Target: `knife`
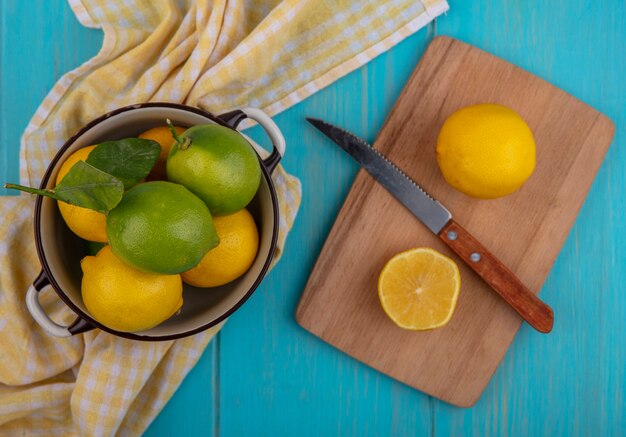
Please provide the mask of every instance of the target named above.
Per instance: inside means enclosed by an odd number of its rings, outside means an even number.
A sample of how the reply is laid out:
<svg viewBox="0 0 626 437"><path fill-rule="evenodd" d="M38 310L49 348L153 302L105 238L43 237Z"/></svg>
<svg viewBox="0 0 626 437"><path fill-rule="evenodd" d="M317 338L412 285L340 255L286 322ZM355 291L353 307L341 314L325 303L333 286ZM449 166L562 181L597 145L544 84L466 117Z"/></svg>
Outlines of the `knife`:
<svg viewBox="0 0 626 437"><path fill-rule="evenodd" d="M552 309L531 292L515 275L468 232L452 219L452 215L441 203L431 197L414 181L378 151L362 139L345 130L315 118L306 118L309 122L342 148L385 188L449 247L517 312L523 319L539 332L547 333L552 330L554 317Z"/></svg>

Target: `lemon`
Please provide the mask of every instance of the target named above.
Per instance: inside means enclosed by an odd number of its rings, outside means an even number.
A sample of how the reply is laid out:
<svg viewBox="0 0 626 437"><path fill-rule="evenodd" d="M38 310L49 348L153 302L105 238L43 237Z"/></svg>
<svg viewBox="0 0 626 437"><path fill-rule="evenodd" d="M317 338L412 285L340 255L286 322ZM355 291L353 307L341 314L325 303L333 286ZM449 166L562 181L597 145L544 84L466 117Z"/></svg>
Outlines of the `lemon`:
<svg viewBox="0 0 626 437"><path fill-rule="evenodd" d="M437 160L442 173L448 184L467 195L483 199L497 198L515 192L531 176L535 167L535 143L531 130L519 114L505 106L494 104L479 104L460 109L450 115L444 123L439 134L436 148Z"/></svg>
<svg viewBox="0 0 626 437"><path fill-rule="evenodd" d="M199 287L216 287L232 281L244 274L251 266L257 254L259 242L258 232L253 217L245 208L235 213L227 216L214 217L214 223L220 242L219 246L207 253L197 266L186 272L182 273L183 282Z"/></svg>
<svg viewBox="0 0 626 437"><path fill-rule="evenodd" d="M161 150L154 167L146 179L149 180L167 180L166 173L166 163L171 147L174 143L174 139L168 127L166 126L160 126L148 130L142 133L138 137L140 138L153 140L159 143ZM184 133L186 129L182 127L176 126L174 127L178 135Z"/></svg>
<svg viewBox="0 0 626 437"><path fill-rule="evenodd" d="M453 260L430 248L416 248L401 253L390 259L381 271L378 282L378 292L383 309L395 324L402 328L410 330L428 330L443 326L448 323L454 311L460 287L460 275L458 267Z"/></svg>
<svg viewBox="0 0 626 437"><path fill-rule="evenodd" d="M88 256L82 259L81 266L83 271L82 292L83 301L89 312L97 321L114 330L125 332L135 332L149 329L165 321L178 311L183 304L181 275L166 275L142 272L129 266L115 256L109 246L105 246L94 256Z"/></svg>
<svg viewBox="0 0 626 437"><path fill-rule="evenodd" d="M96 242L107 242L106 227L106 216L100 212L59 201L57 203L61 214L68 227L77 235L86 240ZM59 184L63 178L78 161L85 161L95 146L87 146L76 151L66 159L60 168L56 180L56 184Z"/></svg>

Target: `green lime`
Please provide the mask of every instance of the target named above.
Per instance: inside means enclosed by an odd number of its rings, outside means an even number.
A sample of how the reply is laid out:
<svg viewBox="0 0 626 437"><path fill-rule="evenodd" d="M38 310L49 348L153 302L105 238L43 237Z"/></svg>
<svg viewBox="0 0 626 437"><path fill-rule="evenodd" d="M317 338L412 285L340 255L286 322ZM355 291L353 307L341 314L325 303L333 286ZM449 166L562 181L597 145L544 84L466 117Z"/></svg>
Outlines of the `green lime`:
<svg viewBox="0 0 626 437"><path fill-rule="evenodd" d="M120 203L108 214L106 222L107 234L112 251L116 256L137 269L144 271L167 274L176 274L190 269L198 263L208 251L220 244L209 210L202 200L181 185L163 181L155 181L137 185L126 192Z"/></svg>
<svg viewBox="0 0 626 437"><path fill-rule="evenodd" d="M166 165L168 180L183 185L203 200L214 215L227 215L238 211L243 208L251 201L258 189L261 178L261 170L257 156L251 145L236 131L217 124L192 126L180 136L172 147Z"/></svg>

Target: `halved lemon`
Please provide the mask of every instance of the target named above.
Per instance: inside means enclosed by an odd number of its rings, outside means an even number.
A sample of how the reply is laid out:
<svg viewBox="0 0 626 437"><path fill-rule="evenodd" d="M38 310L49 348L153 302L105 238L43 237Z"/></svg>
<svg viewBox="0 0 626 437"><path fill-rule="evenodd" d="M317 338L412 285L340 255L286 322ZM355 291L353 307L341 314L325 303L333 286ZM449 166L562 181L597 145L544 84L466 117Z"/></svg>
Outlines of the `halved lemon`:
<svg viewBox="0 0 626 437"><path fill-rule="evenodd" d="M443 326L448 323L454 311L460 287L460 275L458 267L453 260L431 248L416 248L398 254L389 260L380 273L378 284L378 292L383 309L395 324L404 329L421 331L428 330Z"/></svg>

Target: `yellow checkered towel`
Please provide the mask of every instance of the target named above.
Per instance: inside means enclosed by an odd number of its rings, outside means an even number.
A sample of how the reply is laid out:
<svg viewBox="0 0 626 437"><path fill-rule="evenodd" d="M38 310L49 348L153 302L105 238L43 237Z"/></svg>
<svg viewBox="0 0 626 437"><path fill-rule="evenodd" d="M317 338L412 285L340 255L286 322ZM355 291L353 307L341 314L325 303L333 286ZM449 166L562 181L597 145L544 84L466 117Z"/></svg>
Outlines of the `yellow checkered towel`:
<svg viewBox="0 0 626 437"><path fill-rule="evenodd" d="M38 187L47 166L62 143L88 121L105 112L127 104L150 101L182 102L215 113L248 106L259 107L273 115L301 100L383 52L447 9L446 0L215 0L211 1L171 0L70 0L70 5L83 25L104 30L104 44L97 56L61 78L35 113L22 138L20 161L20 183ZM24 195L0 198L0 350L0 435L140 435L169 399L219 328L176 341L150 343L127 340L96 330L69 338L53 338L41 329L28 314L24 301L25 291L40 270L33 239L33 197ZM274 177L281 208L279 250L282 246L294 219L300 202L300 182L279 168ZM69 322L74 317L53 292L42 292L41 302L56 321Z"/></svg>

